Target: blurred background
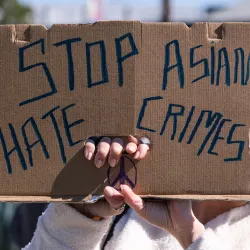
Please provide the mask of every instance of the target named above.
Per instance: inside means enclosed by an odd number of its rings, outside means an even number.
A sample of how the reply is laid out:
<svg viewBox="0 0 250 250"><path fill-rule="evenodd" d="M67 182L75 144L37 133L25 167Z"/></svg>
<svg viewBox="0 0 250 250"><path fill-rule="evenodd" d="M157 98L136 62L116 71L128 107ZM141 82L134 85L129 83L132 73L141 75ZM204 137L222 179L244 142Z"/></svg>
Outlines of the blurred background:
<svg viewBox="0 0 250 250"><path fill-rule="evenodd" d="M190 24L196 21L246 21L250 20L250 1L248 0L162 0L0 0L0 19L2 23L26 23L43 24L49 27L55 23L86 23L93 22L97 20L137 20L153 22L157 21L181 21Z"/></svg>
<svg viewBox="0 0 250 250"><path fill-rule="evenodd" d="M209 22L246 21L250 21L250 0L152 0L0 0L0 24L18 24L22 23L39 24L43 24L49 28L53 24L67 24L87 23L94 22L98 20L138 20L146 22L184 22L190 25L194 22L209 21ZM38 216L45 210L47 204L22 204L0 203L0 250L17 250L26 245L31 239L36 226Z"/></svg>

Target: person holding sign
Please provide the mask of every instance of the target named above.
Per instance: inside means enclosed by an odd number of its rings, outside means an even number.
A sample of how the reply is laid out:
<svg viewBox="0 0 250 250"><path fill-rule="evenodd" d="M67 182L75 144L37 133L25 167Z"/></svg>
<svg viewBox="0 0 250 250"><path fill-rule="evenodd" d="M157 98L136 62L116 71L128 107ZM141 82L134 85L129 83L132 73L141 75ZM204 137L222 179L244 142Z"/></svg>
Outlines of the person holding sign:
<svg viewBox="0 0 250 250"><path fill-rule="evenodd" d="M110 250L117 249L142 249L146 250L161 249L186 249L190 250L203 249L240 249L238 250L249 249L250 241L250 204L243 202L209 201L195 202L184 200L145 201L135 194L129 186L124 184L121 188L121 193L108 185L104 190L105 201L98 201L93 204L50 204L46 211L39 219L36 231L30 244L26 246L24 250L43 249L73 249L77 250L84 249L89 250L106 249ZM150 146L149 140L145 138L138 139L130 135L128 144L124 146L123 141L119 138L112 140L106 137L101 139L98 145L91 139L87 140L84 151L87 160L93 160L97 168L101 168L107 160L112 168L118 163L124 149L136 159L141 160L145 158Z"/></svg>

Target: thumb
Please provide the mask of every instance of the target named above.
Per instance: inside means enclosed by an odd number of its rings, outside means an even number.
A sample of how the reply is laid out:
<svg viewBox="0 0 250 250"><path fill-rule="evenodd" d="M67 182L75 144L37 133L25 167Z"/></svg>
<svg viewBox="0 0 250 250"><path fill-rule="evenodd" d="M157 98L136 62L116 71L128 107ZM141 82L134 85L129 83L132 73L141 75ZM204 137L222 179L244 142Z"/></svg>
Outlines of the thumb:
<svg viewBox="0 0 250 250"><path fill-rule="evenodd" d="M168 228L169 221L169 215L167 207L167 204L162 202L146 202L144 201L137 195L126 185L121 185L122 195L123 193L125 203L129 205L137 214L148 222L157 227L162 228Z"/></svg>
<svg viewBox="0 0 250 250"><path fill-rule="evenodd" d="M142 216L144 212L145 204L143 200L137 195L133 192L129 186L125 185L121 185L120 187L121 187L122 194L124 198L125 203L129 205L132 209L140 215Z"/></svg>

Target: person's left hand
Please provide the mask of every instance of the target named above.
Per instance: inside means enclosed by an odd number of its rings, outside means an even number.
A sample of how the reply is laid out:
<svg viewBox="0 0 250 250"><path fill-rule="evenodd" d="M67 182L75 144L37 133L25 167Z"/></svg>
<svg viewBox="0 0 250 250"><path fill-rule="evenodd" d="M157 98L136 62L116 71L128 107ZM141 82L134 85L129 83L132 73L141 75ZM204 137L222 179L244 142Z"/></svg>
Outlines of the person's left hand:
<svg viewBox="0 0 250 250"><path fill-rule="evenodd" d="M124 150L129 154L136 160L140 160L144 159L149 149L149 145L145 144L139 139L133 136L128 136L128 142L125 146L122 138L116 138L112 140L107 137L103 137L98 144L95 146L94 138L92 137L87 140L84 148L84 152L85 158L89 160L93 160L96 167L101 169L107 161L111 167L115 167L118 163ZM121 214L124 209L124 204L125 204L123 195L115 189L111 187L107 186L104 191L105 200L100 200L93 204L80 204L82 203L71 204L72 207L82 214L90 218L94 218L99 219Z"/></svg>

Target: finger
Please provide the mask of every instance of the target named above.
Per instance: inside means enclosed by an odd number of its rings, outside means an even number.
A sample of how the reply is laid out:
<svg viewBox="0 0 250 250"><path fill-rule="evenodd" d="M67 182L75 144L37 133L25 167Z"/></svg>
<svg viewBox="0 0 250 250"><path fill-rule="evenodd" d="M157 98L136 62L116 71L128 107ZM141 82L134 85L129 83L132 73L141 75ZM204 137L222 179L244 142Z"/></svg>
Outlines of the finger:
<svg viewBox="0 0 250 250"><path fill-rule="evenodd" d="M129 142L135 143L137 146L139 144L139 140L135 137L131 135L129 135L128 138Z"/></svg>
<svg viewBox="0 0 250 250"><path fill-rule="evenodd" d="M129 142L126 146L126 152L130 154L134 154L137 150L137 144L133 142Z"/></svg>
<svg viewBox="0 0 250 250"><path fill-rule="evenodd" d="M109 158L108 160L109 164L111 167L115 167L116 165L120 160L121 154L122 156L123 146L123 140L119 138L117 138L113 140L110 148Z"/></svg>
<svg viewBox="0 0 250 250"><path fill-rule="evenodd" d="M106 186L104 190L104 195L111 208L116 209L118 209L124 205L124 199L123 195L113 188L109 186Z"/></svg>
<svg viewBox="0 0 250 250"><path fill-rule="evenodd" d="M140 215L143 211L145 207L145 204L143 200L131 190L129 186L125 185L121 185L122 195L124 196L124 200L126 204L127 204Z"/></svg>
<svg viewBox="0 0 250 250"><path fill-rule="evenodd" d="M85 145L84 150L84 154L86 159L91 160L93 157L95 150L95 146L93 142L88 141Z"/></svg>
<svg viewBox="0 0 250 250"><path fill-rule="evenodd" d="M134 159L139 160L143 160L141 159L145 158L146 155L149 150L149 145L145 144L140 144L137 149L137 152L135 154Z"/></svg>
<svg viewBox="0 0 250 250"><path fill-rule="evenodd" d="M106 137L104 137L100 142L97 147L97 152L95 157L95 161L94 161L97 168L99 168L103 166L108 156L110 148L111 140L110 138Z"/></svg>

